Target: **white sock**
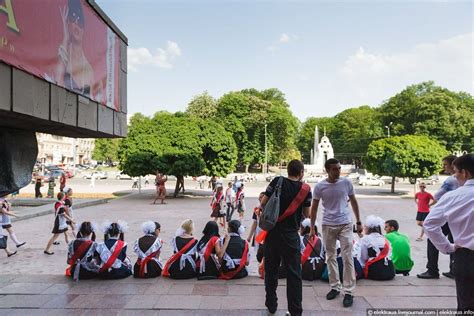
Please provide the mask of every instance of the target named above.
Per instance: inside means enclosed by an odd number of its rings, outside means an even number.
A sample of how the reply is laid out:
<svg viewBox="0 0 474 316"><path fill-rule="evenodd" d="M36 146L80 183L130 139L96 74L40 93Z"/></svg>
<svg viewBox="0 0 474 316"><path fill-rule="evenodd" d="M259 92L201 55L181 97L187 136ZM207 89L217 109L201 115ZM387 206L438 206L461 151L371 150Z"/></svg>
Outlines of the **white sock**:
<svg viewBox="0 0 474 316"><path fill-rule="evenodd" d="M21 243L17 238L15 234L16 233L11 233L10 236L12 240L13 240L16 245L21 244Z"/></svg>

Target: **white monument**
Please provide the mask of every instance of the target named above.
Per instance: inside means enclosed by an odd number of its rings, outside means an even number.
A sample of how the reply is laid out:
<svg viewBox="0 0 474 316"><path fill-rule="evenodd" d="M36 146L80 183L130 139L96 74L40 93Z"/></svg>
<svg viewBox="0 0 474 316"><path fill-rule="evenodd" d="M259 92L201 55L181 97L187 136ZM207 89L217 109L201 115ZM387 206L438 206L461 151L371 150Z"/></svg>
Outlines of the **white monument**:
<svg viewBox="0 0 474 316"><path fill-rule="evenodd" d="M310 169L314 170L318 172L324 172L324 166L325 162L329 159L334 158L334 152L331 144L328 137L326 135L326 131L324 128L324 135L319 142L319 136L318 125L315 128L315 134L313 148L311 151L311 165Z"/></svg>

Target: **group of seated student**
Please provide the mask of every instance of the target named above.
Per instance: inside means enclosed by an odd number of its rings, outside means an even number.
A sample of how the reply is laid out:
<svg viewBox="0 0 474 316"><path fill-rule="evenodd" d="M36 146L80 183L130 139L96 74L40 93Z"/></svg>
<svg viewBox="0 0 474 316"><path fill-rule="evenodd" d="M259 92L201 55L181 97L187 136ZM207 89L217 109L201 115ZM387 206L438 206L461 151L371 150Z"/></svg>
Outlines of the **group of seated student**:
<svg viewBox="0 0 474 316"><path fill-rule="evenodd" d="M106 223L103 228L104 234L104 242L96 242L95 228L91 222L83 222L80 226L76 239L69 244L68 255L68 262L69 266L66 270L66 274L75 280L96 278L109 279L118 279L125 278L133 274L137 278L153 278L161 275L175 279L188 279L192 278L205 279L236 279L246 277L248 273L246 267L249 263L249 247L247 242L239 236L245 232L239 221L233 220L228 223L228 230L223 237L219 236L218 224L214 221L209 221L203 231L203 237L198 241L193 236L194 225L191 220L187 218L181 225L171 243L174 253L163 266L160 260L160 253L164 242L159 238L160 228L160 223L149 221L142 224L143 236L137 239L134 244L134 250L138 258L133 268L127 254L127 244L124 240L124 236L127 226L125 222Z"/></svg>

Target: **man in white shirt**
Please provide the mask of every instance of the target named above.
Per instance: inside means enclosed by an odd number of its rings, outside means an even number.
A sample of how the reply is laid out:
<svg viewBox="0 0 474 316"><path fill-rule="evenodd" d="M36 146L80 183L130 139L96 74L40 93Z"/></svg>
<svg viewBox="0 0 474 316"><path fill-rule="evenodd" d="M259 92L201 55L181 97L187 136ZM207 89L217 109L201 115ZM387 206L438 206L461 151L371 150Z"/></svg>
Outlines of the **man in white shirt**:
<svg viewBox="0 0 474 316"><path fill-rule="evenodd" d="M443 183L441 187L434 195L434 200L439 201L442 196L446 193L454 190L458 188L459 186L457 179L453 176L454 172L452 164L457 157L453 155L449 155L442 159L443 164L444 172L450 174L450 175ZM438 279L439 277L438 261L439 257L439 253L438 249L434 245L428 237L427 242L427 263L426 265L427 271L416 275L418 278L427 279ZM453 267L454 256L450 253L450 263L449 267L450 271L441 273L445 276L449 278L454 278L454 275L452 271ZM446 235L449 241L453 243L453 238L448 224L446 223L441 227L444 235Z"/></svg>
<svg viewBox="0 0 474 316"><path fill-rule="evenodd" d="M352 305L353 301L353 296L356 284L356 278L352 254L353 238L352 219L348 203L349 200L356 218L357 232L362 233L362 224L360 220L359 210L353 187L352 182L346 178L340 178L341 165L337 159L328 159L325 164L325 168L328 174L328 178L316 184L313 191L313 199L311 209L311 230L310 235L312 239L315 236L314 225L320 200L322 201L323 214L322 225L323 240L326 251L326 260L328 268L328 273L331 290L326 297L329 301L333 299L343 290L345 295L343 302L343 307L348 307ZM337 261L336 241L339 240L341 245L341 254L343 261L343 285L341 285Z"/></svg>
<svg viewBox="0 0 474 316"><path fill-rule="evenodd" d="M474 154L466 154L454 160L453 165L455 173L454 174L460 186L457 190L449 192L442 196L438 202L433 208L425 220L424 225L426 234L437 249L445 254L454 253L454 264L458 309L459 311L474 310L474 265L472 264L474 260ZM450 242L442 232L441 227L448 222L453 238L453 242Z"/></svg>

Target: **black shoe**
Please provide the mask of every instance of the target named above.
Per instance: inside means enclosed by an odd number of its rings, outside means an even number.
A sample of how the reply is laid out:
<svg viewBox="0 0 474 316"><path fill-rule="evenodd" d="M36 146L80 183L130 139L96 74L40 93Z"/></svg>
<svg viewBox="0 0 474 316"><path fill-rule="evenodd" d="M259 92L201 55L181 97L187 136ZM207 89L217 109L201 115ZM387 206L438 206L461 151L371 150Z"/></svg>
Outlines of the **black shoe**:
<svg viewBox="0 0 474 316"><path fill-rule="evenodd" d="M331 291L327 293L326 297L328 301L329 300L332 300L337 297L340 293L341 292L334 289L331 289Z"/></svg>
<svg viewBox="0 0 474 316"><path fill-rule="evenodd" d="M343 306L345 307L349 307L353 305L353 296L349 294L345 294L344 297L343 302Z"/></svg>
<svg viewBox="0 0 474 316"><path fill-rule="evenodd" d="M439 275L436 275L432 274L428 271L425 272L420 274L417 274L417 277L423 279L439 279Z"/></svg>
<svg viewBox="0 0 474 316"><path fill-rule="evenodd" d="M53 241L53 245L60 245L60 242L59 241L55 241L54 243Z"/></svg>
<svg viewBox="0 0 474 316"><path fill-rule="evenodd" d="M454 274L450 271L448 272L443 272L442 275L448 278L453 279L455 278Z"/></svg>
<svg viewBox="0 0 474 316"><path fill-rule="evenodd" d="M9 257L13 256L13 255L17 254L17 251L13 252L7 255Z"/></svg>
<svg viewBox="0 0 474 316"><path fill-rule="evenodd" d="M26 243L27 242L23 242L15 246L18 248L19 248L25 245Z"/></svg>

